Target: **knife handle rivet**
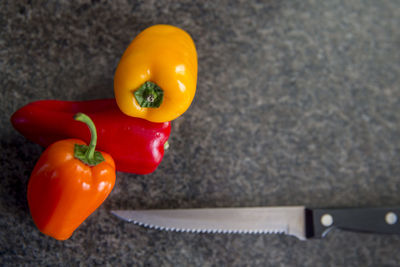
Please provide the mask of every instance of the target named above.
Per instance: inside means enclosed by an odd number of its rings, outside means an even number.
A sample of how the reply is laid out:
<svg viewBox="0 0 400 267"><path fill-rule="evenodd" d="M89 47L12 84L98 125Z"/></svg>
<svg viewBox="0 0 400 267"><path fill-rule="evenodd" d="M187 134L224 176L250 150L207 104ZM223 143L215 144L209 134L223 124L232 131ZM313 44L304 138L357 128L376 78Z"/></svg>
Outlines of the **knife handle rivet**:
<svg viewBox="0 0 400 267"><path fill-rule="evenodd" d="M398 218L397 219L397 215L393 212L388 212L385 217L385 219L386 223L392 225L396 223Z"/></svg>
<svg viewBox="0 0 400 267"><path fill-rule="evenodd" d="M333 219L332 215L328 214L324 214L323 216L322 214L321 220L321 224L326 227L328 227L332 225L333 223Z"/></svg>

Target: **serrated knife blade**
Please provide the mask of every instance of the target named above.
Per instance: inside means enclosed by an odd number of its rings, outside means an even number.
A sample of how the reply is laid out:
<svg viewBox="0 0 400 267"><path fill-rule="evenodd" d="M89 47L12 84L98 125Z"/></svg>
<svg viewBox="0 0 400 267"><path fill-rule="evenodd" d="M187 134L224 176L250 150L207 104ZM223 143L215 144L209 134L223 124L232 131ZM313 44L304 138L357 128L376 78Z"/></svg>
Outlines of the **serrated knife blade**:
<svg viewBox="0 0 400 267"><path fill-rule="evenodd" d="M164 230L183 232L210 233L251 233L256 234L269 233L293 235L302 240L314 237L323 237L330 230L336 227L345 230L364 232L369 232L387 234L400 234L400 224L398 219L400 215L400 208L366 208L326 209L313 209L302 206L288 206L284 207L260 207L238 208L212 208L190 209L167 209L145 210L114 210L110 212L123 220L147 227Z"/></svg>

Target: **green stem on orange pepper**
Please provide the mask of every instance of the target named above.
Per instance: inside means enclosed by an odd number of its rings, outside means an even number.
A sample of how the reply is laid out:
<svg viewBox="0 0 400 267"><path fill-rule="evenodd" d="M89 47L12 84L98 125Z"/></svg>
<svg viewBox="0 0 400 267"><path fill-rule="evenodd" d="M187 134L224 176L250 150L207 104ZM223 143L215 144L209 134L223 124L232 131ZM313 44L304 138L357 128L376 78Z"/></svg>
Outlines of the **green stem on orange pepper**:
<svg viewBox="0 0 400 267"><path fill-rule="evenodd" d="M101 153L95 150L97 143L97 133L96 128L92 120L88 116L83 113L77 113L74 117L75 120L85 123L88 127L90 131L91 135L91 139L89 145L83 145L75 144L74 154L75 158L79 159L84 163L90 166L94 166L104 161L104 158Z"/></svg>

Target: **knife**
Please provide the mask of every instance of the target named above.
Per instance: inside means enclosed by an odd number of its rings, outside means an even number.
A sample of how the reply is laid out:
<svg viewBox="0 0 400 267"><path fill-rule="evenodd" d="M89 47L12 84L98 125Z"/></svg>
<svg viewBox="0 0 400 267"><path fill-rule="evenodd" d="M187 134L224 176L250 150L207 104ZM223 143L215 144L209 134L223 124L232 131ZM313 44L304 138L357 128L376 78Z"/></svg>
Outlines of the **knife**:
<svg viewBox="0 0 400 267"><path fill-rule="evenodd" d="M284 206L282 207L260 207L238 208L215 208L193 209L167 209L145 210L112 210L111 213L123 220L142 226L156 229L183 232L210 233L250 233L259 234L268 233L285 234L295 236L301 240L312 238L322 238L332 229L336 228L349 231L385 234L400 234L400 207L374 208L308 208L304 206Z"/></svg>

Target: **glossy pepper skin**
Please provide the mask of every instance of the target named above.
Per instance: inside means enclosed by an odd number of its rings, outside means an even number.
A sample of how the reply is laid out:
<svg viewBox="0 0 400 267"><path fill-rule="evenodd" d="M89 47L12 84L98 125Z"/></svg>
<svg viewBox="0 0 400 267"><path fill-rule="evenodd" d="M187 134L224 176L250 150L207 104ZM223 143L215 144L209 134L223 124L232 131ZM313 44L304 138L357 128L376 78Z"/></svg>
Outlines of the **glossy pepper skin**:
<svg viewBox="0 0 400 267"><path fill-rule="evenodd" d="M171 128L170 122L158 123L154 123L138 118L131 117L123 114L119 109L114 99L103 99L99 100L77 101L42 100L30 103L16 111L11 118L12 126L28 139L45 147L57 141L70 138L77 138L89 142L90 140L90 133L87 127L83 124L74 120L73 115L78 112L82 112L88 115L92 119L96 126L99 139L97 146L100 150L105 151L112 155L118 171L140 174L147 174L152 172L159 166L164 154L164 146L169 137Z"/></svg>
<svg viewBox="0 0 400 267"><path fill-rule="evenodd" d="M41 232L54 238L60 240L68 239L79 225L92 213L100 206L110 193L114 186L116 177L114 161L110 155L104 152L96 152L101 154L102 160L97 161L94 165L90 165L75 157L75 145L86 145L86 143L78 139L68 139L54 143L45 150L39 159L34 168L28 183L27 195L30 212L34 222Z"/></svg>
<svg viewBox="0 0 400 267"><path fill-rule="evenodd" d="M197 71L198 67L197 58L197 54L194 42L188 33L181 29L170 25L154 25L141 32L130 44L122 56L114 76L114 92L117 103L122 112L130 116L142 118L154 122L162 122L171 121L185 112L189 107L195 95L197 80ZM142 107L134 94L148 81L157 85L163 92L161 103L159 107ZM150 106L152 101L159 100L154 93L151 97L148 93L144 92L142 96Z"/></svg>

